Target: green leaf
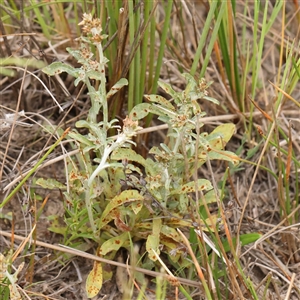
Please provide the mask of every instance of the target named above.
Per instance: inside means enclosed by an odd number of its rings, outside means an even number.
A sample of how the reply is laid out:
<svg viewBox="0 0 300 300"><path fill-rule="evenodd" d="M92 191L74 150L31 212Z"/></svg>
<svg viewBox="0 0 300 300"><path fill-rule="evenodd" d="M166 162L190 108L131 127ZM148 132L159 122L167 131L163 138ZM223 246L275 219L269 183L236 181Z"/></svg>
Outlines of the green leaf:
<svg viewBox="0 0 300 300"><path fill-rule="evenodd" d="M118 92L123 86L128 85L128 83L127 79L123 78L121 78L110 90L107 94L107 100L112 96Z"/></svg>
<svg viewBox="0 0 300 300"><path fill-rule="evenodd" d="M71 66L61 62L53 62L53 63L43 68L42 71L48 75L51 76L59 74L63 72L65 72L76 78L77 78L79 73L79 69L77 69Z"/></svg>
<svg viewBox="0 0 300 300"><path fill-rule="evenodd" d="M43 187L43 188L50 189L61 189L65 190L66 188L67 187L63 184L54 179L51 178L47 179L39 178L36 182L36 184Z"/></svg>
<svg viewBox="0 0 300 300"><path fill-rule="evenodd" d="M101 80L103 76L99 71L92 70L88 70L90 71L87 71L85 75L86 75L87 78L101 81ZM80 81L81 80L80 78L76 79ZM76 85L74 81L75 86L77 86L77 83Z"/></svg>
<svg viewBox="0 0 300 300"><path fill-rule="evenodd" d="M204 195L205 203L208 204L217 202L216 195L216 193L214 189L213 189L209 191ZM222 193L220 189L219 191L219 195L223 194ZM202 203L201 200L200 198L200 203Z"/></svg>
<svg viewBox="0 0 300 300"><path fill-rule="evenodd" d="M1 67L0 68L0 75L5 76L12 77L16 75L16 72L13 70Z"/></svg>
<svg viewBox="0 0 300 300"><path fill-rule="evenodd" d="M182 213L186 213L188 210L189 203L189 199L187 194L183 194L179 195L179 202L180 210Z"/></svg>
<svg viewBox="0 0 300 300"><path fill-rule="evenodd" d="M244 246L254 242L258 240L262 235L258 233L250 233L248 234L244 234L240 235L239 239L240 241L241 246ZM230 246L228 240L226 240L223 242L223 246L225 251L226 252L230 251ZM232 241L235 247L236 245L236 239L235 236L232 240Z"/></svg>
<svg viewBox="0 0 300 300"><path fill-rule="evenodd" d="M84 136L76 132L71 132L68 134L68 138L69 137L75 140L81 144L88 146L93 146L93 143L90 141Z"/></svg>
<svg viewBox="0 0 300 300"><path fill-rule="evenodd" d="M14 220L13 219L13 216L12 212L10 212L4 213L0 212L0 219L6 219L10 221Z"/></svg>
<svg viewBox="0 0 300 300"><path fill-rule="evenodd" d="M215 104L219 105L220 104L219 101L214 98L208 96L204 96L203 99L207 100L214 103Z"/></svg>
<svg viewBox="0 0 300 300"><path fill-rule="evenodd" d="M2 67L5 66L15 65L23 67L29 66L37 68L41 68L45 66L45 62L44 61L40 61L36 59L32 58L32 59L16 57L7 57L3 58L0 58L0 62L1 70L0 74L3 74L3 70Z"/></svg>
<svg viewBox="0 0 300 300"><path fill-rule="evenodd" d="M252 148L247 151L246 159L249 160L254 156L261 147L261 145L263 141L262 139L256 146Z"/></svg>
<svg viewBox="0 0 300 300"><path fill-rule="evenodd" d="M67 230L66 226L63 226L60 224L58 216L54 215L53 216L49 216L48 219L49 220L51 225L47 229L53 232L58 234L65 235L67 231Z"/></svg>
<svg viewBox="0 0 300 300"><path fill-rule="evenodd" d="M129 118L134 121L137 120L143 119L145 117L151 112L151 104L147 103L141 103L137 105L130 111Z"/></svg>
<svg viewBox="0 0 300 300"><path fill-rule="evenodd" d="M159 86L168 94L171 95L172 98L174 98L174 100L177 100L178 96L178 93L174 90L173 89L170 85L164 82L160 81L158 81Z"/></svg>

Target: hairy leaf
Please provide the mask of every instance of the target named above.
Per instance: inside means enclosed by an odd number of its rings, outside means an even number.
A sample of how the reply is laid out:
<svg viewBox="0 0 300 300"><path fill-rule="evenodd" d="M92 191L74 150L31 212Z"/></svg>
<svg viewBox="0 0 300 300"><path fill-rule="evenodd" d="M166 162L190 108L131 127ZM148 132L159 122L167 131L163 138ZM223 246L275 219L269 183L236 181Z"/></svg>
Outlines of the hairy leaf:
<svg viewBox="0 0 300 300"><path fill-rule="evenodd" d="M65 190L66 188L67 187L63 184L54 179L51 178L47 179L39 178L36 182L36 184L43 187L43 188L50 189L61 189Z"/></svg>
<svg viewBox="0 0 300 300"><path fill-rule="evenodd" d="M142 119L148 115L151 111L151 104L147 103L141 103L137 105L130 111L129 118L132 120L138 120Z"/></svg>
<svg viewBox="0 0 300 300"><path fill-rule="evenodd" d="M125 158L129 161L137 162L143 166L147 165L145 160L141 155L137 154L134 150L127 148L120 148L115 150L114 150L111 155L111 159L116 160L121 160Z"/></svg>
<svg viewBox="0 0 300 300"><path fill-rule="evenodd" d="M166 108L172 111L175 111L175 107L171 104L172 103L163 97L158 95L144 95L145 98L149 101L157 103Z"/></svg>
<svg viewBox="0 0 300 300"><path fill-rule="evenodd" d="M194 181L188 183L183 185L179 188L172 190L170 194L172 195L177 194L184 194L194 192L196 191L196 185ZM197 190L209 190L213 188L210 182L211 181L209 181L205 179L198 179L197 186Z"/></svg>
<svg viewBox="0 0 300 300"><path fill-rule="evenodd" d="M107 94L107 99L108 99L120 90L123 86L128 85L128 83L127 79L123 78L121 78L111 89Z"/></svg>
<svg viewBox="0 0 300 300"><path fill-rule="evenodd" d="M78 77L79 73L79 69L77 69L71 66L61 62L53 62L53 63L43 68L42 71L48 75L51 76L59 74L63 72L65 72L76 78Z"/></svg>
<svg viewBox="0 0 300 300"><path fill-rule="evenodd" d="M161 88L168 94L171 95L172 98L174 98L174 100L177 100L178 96L178 93L174 91L174 89L167 83L160 81L158 83Z"/></svg>

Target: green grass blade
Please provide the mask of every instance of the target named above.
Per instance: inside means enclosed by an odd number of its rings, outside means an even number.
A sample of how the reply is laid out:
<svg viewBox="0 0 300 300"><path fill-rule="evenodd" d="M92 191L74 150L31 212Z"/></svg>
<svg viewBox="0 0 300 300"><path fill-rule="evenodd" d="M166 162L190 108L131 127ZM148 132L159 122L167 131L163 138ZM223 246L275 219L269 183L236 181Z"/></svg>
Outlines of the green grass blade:
<svg viewBox="0 0 300 300"><path fill-rule="evenodd" d="M205 72L210 59L213 47L218 35L219 28L224 14L225 13L226 3L225 1L222 1L221 6L219 9L218 17L215 23L211 38L209 43L204 61L202 67L200 74L200 78L204 77Z"/></svg>
<svg viewBox="0 0 300 300"><path fill-rule="evenodd" d="M42 15L40 11L38 6L35 4L39 4L36 2L31 1L31 7L34 12L39 24L40 24L43 33L46 38L50 40L51 39L51 35L48 29L48 26L45 21L46 21L45 17Z"/></svg>
<svg viewBox="0 0 300 300"><path fill-rule="evenodd" d="M205 23L198 45L198 47L194 57L194 61L191 68L190 73L190 74L194 76L199 65L201 54L204 48L206 39L207 39L208 33L212 24L215 11L218 5L217 1L212 1L212 2L210 5L210 9L207 17Z"/></svg>
<svg viewBox="0 0 300 300"><path fill-rule="evenodd" d="M161 37L159 51L157 59L156 68L153 84L152 89L152 93L156 93L158 85L158 81L163 60L163 57L165 49L166 41L170 24L171 14L173 4L173 0L168 0L166 5L165 12L165 19Z"/></svg>
<svg viewBox="0 0 300 300"><path fill-rule="evenodd" d="M134 60L133 59L130 65L129 72L128 98L128 102L127 103L128 107L128 111L131 111L134 105L134 93L135 73L135 69L136 71L135 65L136 61ZM133 2L134 1L130 0L128 1L129 15L129 40L131 48L132 49L133 49L135 33L135 24L134 15Z"/></svg>

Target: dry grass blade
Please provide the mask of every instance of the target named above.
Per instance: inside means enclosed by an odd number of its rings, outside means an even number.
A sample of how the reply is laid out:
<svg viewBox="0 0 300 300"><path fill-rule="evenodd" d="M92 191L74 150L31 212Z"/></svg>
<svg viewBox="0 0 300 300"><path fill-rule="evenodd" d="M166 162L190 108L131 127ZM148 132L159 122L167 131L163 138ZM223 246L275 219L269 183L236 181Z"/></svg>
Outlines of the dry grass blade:
<svg viewBox="0 0 300 300"><path fill-rule="evenodd" d="M13 256L12 257L12 261L14 261L19 255L23 250L27 243L29 243L30 238L31 239L36 227L36 224L35 224L32 229L28 236L22 240L22 242L19 246L17 250L15 251ZM15 237L13 234L12 237L13 241L15 238Z"/></svg>
<svg viewBox="0 0 300 300"><path fill-rule="evenodd" d="M191 254L192 259L197 271L199 278L201 281L203 285L206 296L208 299L212 299L210 294L209 289L206 282L206 279L202 271L201 267L198 262L197 258L196 258L194 253L187 238L186 237L178 228L177 230L180 234L185 244L188 249L190 256Z"/></svg>
<svg viewBox="0 0 300 300"><path fill-rule="evenodd" d="M169 278L166 274L153 271L149 271L149 270L137 267L133 267L127 264L122 263L111 260L105 259L98 256L94 255L75 249L62 245L55 245L43 242L37 240L36 245L49 249L73 255L78 256L95 261L101 262L120 267L145 274L153 277L162 276L168 279ZM186 279L186 278L175 277L181 284L195 287L199 287L199 283L195 281ZM27 237L23 237L19 235L14 234L14 240L18 240L23 242L29 238ZM0 230L0 235L10 238L12 237L12 234L8 233L4 231Z"/></svg>
<svg viewBox="0 0 300 300"><path fill-rule="evenodd" d="M290 281L288 290L286 295L285 300L288 300L292 298L290 298L291 296L292 288L294 287L294 283L296 276L296 275L294 272L292 275L291 281Z"/></svg>
<svg viewBox="0 0 300 300"><path fill-rule="evenodd" d="M22 97L22 93L19 93L19 95L18 99L15 113L9 136L5 151L3 158L3 162L6 161L6 158L11 141L15 126L18 116L19 109L20 105L20 102ZM0 174L0 181L1 183L3 172L4 166L4 162L2 165L1 163ZM25 76L26 72L26 68L25 71L23 74L21 86L21 88L24 84Z"/></svg>

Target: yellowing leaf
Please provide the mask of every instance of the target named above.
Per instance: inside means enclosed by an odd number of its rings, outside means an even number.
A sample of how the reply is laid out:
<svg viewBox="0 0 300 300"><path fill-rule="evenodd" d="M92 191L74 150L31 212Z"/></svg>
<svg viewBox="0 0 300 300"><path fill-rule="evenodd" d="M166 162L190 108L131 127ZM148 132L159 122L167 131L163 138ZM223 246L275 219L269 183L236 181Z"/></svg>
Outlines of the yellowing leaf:
<svg viewBox="0 0 300 300"><path fill-rule="evenodd" d="M116 208L126 203L128 203L136 201L140 201L144 199L142 195L136 190L125 190L120 194L113 198L107 206L102 214L98 227L100 229L105 225L115 218L116 214Z"/></svg>
<svg viewBox="0 0 300 300"><path fill-rule="evenodd" d="M208 204L217 202L216 195L216 193L214 189L209 191L204 195L205 203ZM219 191L219 195L223 194L222 193L220 189ZM200 202L202 205L202 202L200 198Z"/></svg>
<svg viewBox="0 0 300 300"><path fill-rule="evenodd" d="M214 129L207 137L206 139L208 140L211 147L218 150L223 149L226 144L230 139L234 133L235 131L235 125L231 123L227 123L229 124L223 124Z"/></svg>
<svg viewBox="0 0 300 300"><path fill-rule="evenodd" d="M119 250L124 244L124 243L128 241L128 232L125 232L120 235L116 237L110 239L103 243L100 248L99 252L101 255L105 255L110 252Z"/></svg>
<svg viewBox="0 0 300 300"><path fill-rule="evenodd" d="M156 261L157 259L153 251L154 250L158 255L160 254L159 245L159 238L158 238L152 234L148 236L146 244L146 248L148 252L148 256L152 261Z"/></svg>
<svg viewBox="0 0 300 300"><path fill-rule="evenodd" d="M5 256L1 253L0 254L0 279L1 281L5 278L8 265L8 261Z"/></svg>
<svg viewBox="0 0 300 300"><path fill-rule="evenodd" d="M90 298L94 297L98 294L102 287L103 279L102 270L102 266L100 262L94 262L94 265L92 270L89 274L86 281L86 291L88 298Z"/></svg>
<svg viewBox="0 0 300 300"><path fill-rule="evenodd" d="M196 186L194 181L193 181L191 182L190 182L181 186L181 187L176 189L171 192L171 195L176 194L184 194L194 192L196 191ZM211 185L210 181L209 181L205 179L199 179L197 183L197 190L208 190L212 189L212 185Z"/></svg>
<svg viewBox="0 0 300 300"><path fill-rule="evenodd" d="M40 178L36 181L36 184L43 187L43 188L52 189L66 189L66 186L63 184L54 179L48 178L50 179L46 179Z"/></svg>
<svg viewBox="0 0 300 300"><path fill-rule="evenodd" d="M141 155L137 154L134 150L127 148L120 148L113 151L113 153L111 155L111 159L116 160L122 160L125 156L127 160L130 161L136 162L142 165L143 166L145 166L145 160Z"/></svg>
<svg viewBox="0 0 300 300"><path fill-rule="evenodd" d="M172 105L170 101L169 101L163 97L158 95L144 95L144 97L148 100L152 102L155 102L162 105L164 107L172 111L175 111L175 109L173 105Z"/></svg>
<svg viewBox="0 0 300 300"><path fill-rule="evenodd" d="M169 218L166 222L166 224L171 226L174 227L193 227L192 225L192 221L188 219L184 219L180 216L179 215L177 219L177 217L175 218Z"/></svg>
<svg viewBox="0 0 300 300"><path fill-rule="evenodd" d="M173 228L166 225L163 225L161 229L161 233L167 237L174 240L175 241L181 241L181 238L176 229Z"/></svg>
<svg viewBox="0 0 300 300"><path fill-rule="evenodd" d="M137 215L140 211L142 209L143 205L142 201L137 201L133 203L132 203L131 207L134 213Z"/></svg>
<svg viewBox="0 0 300 300"><path fill-rule="evenodd" d="M223 160L232 162L235 166L236 165L239 163L239 157L235 154L234 153L229 151L225 151L221 150L222 151L215 150L217 151L212 151L208 153L209 159L212 160Z"/></svg>
<svg viewBox="0 0 300 300"><path fill-rule="evenodd" d="M148 255L149 257L152 261L156 261L157 260L156 256L153 251L154 250L159 256L160 252L159 246L160 242L160 233L162 225L161 219L154 219L153 222L152 230L152 234L149 235L147 239L146 246L146 250L148 251Z"/></svg>
<svg viewBox="0 0 300 300"><path fill-rule="evenodd" d="M9 284L10 296L10 300L22 300L22 298L20 294L17 289L16 284L11 284L10 286Z"/></svg>

